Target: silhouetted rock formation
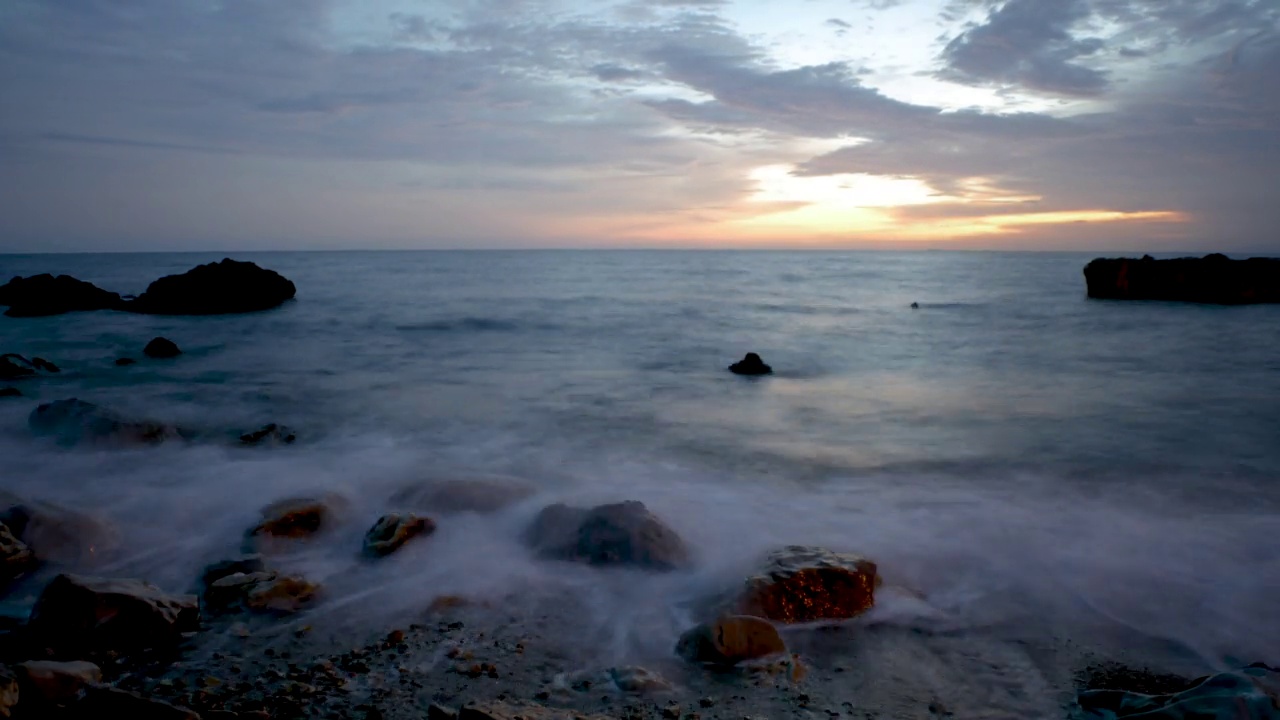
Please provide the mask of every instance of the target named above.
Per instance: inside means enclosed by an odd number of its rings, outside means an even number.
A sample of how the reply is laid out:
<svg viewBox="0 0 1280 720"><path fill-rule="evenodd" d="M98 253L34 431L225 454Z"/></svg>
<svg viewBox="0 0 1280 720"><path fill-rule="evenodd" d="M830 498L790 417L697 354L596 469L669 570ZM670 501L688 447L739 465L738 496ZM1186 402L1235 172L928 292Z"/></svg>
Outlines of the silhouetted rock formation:
<svg viewBox="0 0 1280 720"><path fill-rule="evenodd" d="M168 359L176 357L182 354L181 349L172 341L166 338L160 337L155 337L145 347L143 351L145 356L156 359Z"/></svg>
<svg viewBox="0 0 1280 720"><path fill-rule="evenodd" d="M240 435L239 440L241 444L249 446L266 445L291 444L296 441L296 434L290 429L275 423L269 423L258 430Z"/></svg>
<svg viewBox="0 0 1280 720"><path fill-rule="evenodd" d="M251 262L240 262L225 258L223 261L199 266L183 274L163 277L152 283L142 295L128 304L128 309L138 313L169 315L204 315L252 312L273 308L296 296L295 284L273 271L264 269Z"/></svg>
<svg viewBox="0 0 1280 720"><path fill-rule="evenodd" d="M11 397L20 397L24 395L18 388L12 387L0 387L0 398Z"/></svg>
<svg viewBox="0 0 1280 720"><path fill-rule="evenodd" d="M752 352L746 354L742 360L729 366L729 370L735 374L744 375L763 375L772 373L772 368L768 365L764 363L758 354Z"/></svg>
<svg viewBox="0 0 1280 720"><path fill-rule="evenodd" d="M133 358L126 357L122 357L115 360L115 366L127 366L136 364L137 361Z"/></svg>
<svg viewBox="0 0 1280 720"><path fill-rule="evenodd" d="M48 273L25 278L15 277L8 283L0 287L0 305L10 306L5 315L12 317L34 317L56 315L68 312L110 309L123 309L124 302L119 295L99 288L90 283L65 275L53 276Z"/></svg>
<svg viewBox="0 0 1280 720"><path fill-rule="evenodd" d="M144 582L132 579L109 579L62 574L56 577L43 591L32 610L29 622L29 631L47 647L70 652L85 650L109 650L121 653L176 645L184 632L199 630L199 610L196 596L170 594Z"/></svg>
<svg viewBox="0 0 1280 720"><path fill-rule="evenodd" d="M1215 253L1204 257L1157 260L1148 255L1139 260L1127 258L1095 259L1084 268L1089 298L1181 301L1230 305L1280 302L1280 258L1252 258L1245 260L1231 260L1224 255Z"/></svg>
<svg viewBox="0 0 1280 720"><path fill-rule="evenodd" d="M38 356L30 360L21 355L13 353L0 355L0 379L10 380L34 376L39 372L54 373L59 373L60 369L53 363Z"/></svg>

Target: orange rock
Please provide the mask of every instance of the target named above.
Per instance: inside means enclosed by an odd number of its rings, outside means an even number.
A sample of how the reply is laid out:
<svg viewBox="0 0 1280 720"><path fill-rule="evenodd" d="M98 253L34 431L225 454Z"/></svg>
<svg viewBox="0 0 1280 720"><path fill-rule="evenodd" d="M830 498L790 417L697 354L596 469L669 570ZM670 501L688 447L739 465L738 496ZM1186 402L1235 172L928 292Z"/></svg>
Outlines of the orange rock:
<svg viewBox="0 0 1280 720"><path fill-rule="evenodd" d="M299 576L286 576L268 580L255 586L245 597L245 604L247 608L254 611L281 614L289 614L301 611L312 604L318 597L320 590L319 586Z"/></svg>
<svg viewBox="0 0 1280 720"><path fill-rule="evenodd" d="M262 520L246 533L245 552L280 550L283 544L279 541L295 540L309 538L336 523L339 514L347 505L346 499L336 495L328 495L320 498L291 498L272 503L262 509Z"/></svg>
<svg viewBox="0 0 1280 720"><path fill-rule="evenodd" d="M876 564L859 556L835 553L818 547L791 546L770 554L762 573L747 580L747 587L737 604L737 611L785 623L798 623L853 618L874 606L874 592L879 583Z"/></svg>
<svg viewBox="0 0 1280 720"><path fill-rule="evenodd" d="M684 634L677 645L677 652L689 661L729 665L788 652L786 646L774 625L765 619L749 616L724 616L712 623L698 626Z"/></svg>
<svg viewBox="0 0 1280 720"><path fill-rule="evenodd" d="M432 534L436 528L436 524L431 519L413 514L390 513L381 517L365 535L364 548L366 554L373 557L381 557L391 554L413 538Z"/></svg>

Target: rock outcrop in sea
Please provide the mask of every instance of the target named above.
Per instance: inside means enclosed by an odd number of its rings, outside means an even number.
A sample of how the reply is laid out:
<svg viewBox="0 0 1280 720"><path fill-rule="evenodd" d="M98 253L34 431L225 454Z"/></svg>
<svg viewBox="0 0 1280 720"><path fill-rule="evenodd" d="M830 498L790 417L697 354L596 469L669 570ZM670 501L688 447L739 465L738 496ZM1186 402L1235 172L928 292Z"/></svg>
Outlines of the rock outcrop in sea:
<svg viewBox="0 0 1280 720"><path fill-rule="evenodd" d="M7 305L8 309L4 314L10 317L42 317L78 311L115 310L123 309L125 303L119 294L113 293L67 275L43 274L24 278L16 277L0 288L0 305Z"/></svg>
<svg viewBox="0 0 1280 720"><path fill-rule="evenodd" d="M734 374L750 376L766 375L772 373L772 368L763 362L761 358L758 354L752 352L746 354L743 359L729 366L729 370Z"/></svg>
<svg viewBox="0 0 1280 720"><path fill-rule="evenodd" d="M1233 260L1224 255L1215 253L1204 257L1157 260L1148 255L1140 259L1122 258L1099 258L1088 263L1084 269L1089 298L1100 299L1159 300L1231 305L1280 302L1280 258L1256 258Z"/></svg>
<svg viewBox="0 0 1280 720"><path fill-rule="evenodd" d="M127 305L131 312L164 315L209 315L253 312L274 308L293 298L296 293L296 285L276 272L262 268L253 263L225 259L220 262L201 265L183 274L163 277L152 283L142 295Z"/></svg>
<svg viewBox="0 0 1280 720"><path fill-rule="evenodd" d="M155 337L145 345L143 352L147 357L155 359L171 359L179 356L183 353L176 343L164 337Z"/></svg>

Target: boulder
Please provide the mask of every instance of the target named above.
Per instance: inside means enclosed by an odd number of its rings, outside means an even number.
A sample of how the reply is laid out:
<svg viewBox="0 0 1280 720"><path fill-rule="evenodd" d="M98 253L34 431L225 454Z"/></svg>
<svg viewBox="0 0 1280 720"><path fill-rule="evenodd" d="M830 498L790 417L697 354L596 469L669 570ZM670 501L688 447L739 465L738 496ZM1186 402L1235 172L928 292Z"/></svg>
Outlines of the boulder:
<svg viewBox="0 0 1280 720"><path fill-rule="evenodd" d="M736 600L736 611L741 614L761 617L784 623L800 623L853 618L874 606L874 592L879 583L876 564L857 555L835 553L819 547L790 546L769 554L760 573L748 579L744 591Z"/></svg>
<svg viewBox="0 0 1280 720"><path fill-rule="evenodd" d="M272 503L262 509L262 519L246 533L245 552L276 552L287 549L295 541L307 539L337 523L347 506L346 499L336 495L327 495L319 498L289 498Z"/></svg>
<svg viewBox="0 0 1280 720"><path fill-rule="evenodd" d="M1084 268L1088 297L1100 299L1160 300L1232 305L1280 302L1280 258L1256 258L1233 260L1216 253L1200 258L1191 257L1158 261L1148 256L1138 259L1127 258L1095 259Z"/></svg>
<svg viewBox="0 0 1280 720"><path fill-rule="evenodd" d="M628 501L585 509L556 504L544 508L526 533L526 541L543 557L601 565L633 566L646 569L664 571L688 567L690 563L690 554L683 540L640 502Z"/></svg>
<svg viewBox="0 0 1280 720"><path fill-rule="evenodd" d="M253 446L262 445L270 445L291 444L296 441L296 434L291 430L275 423L269 423L258 430L240 435L239 440L241 444Z"/></svg>
<svg viewBox="0 0 1280 720"><path fill-rule="evenodd" d="M247 608L247 600L250 593L266 583L276 580L278 576L276 572L269 570L247 572L237 572L222 576L208 585L203 592L204 606L209 612L220 613L238 612Z"/></svg>
<svg viewBox="0 0 1280 720"><path fill-rule="evenodd" d="M478 477L417 484L399 491L390 499L393 504L410 509L444 513L472 512L485 514L495 512L532 496L536 490L533 486L519 478L496 477Z"/></svg>
<svg viewBox="0 0 1280 720"><path fill-rule="evenodd" d="M713 622L700 625L684 633L679 639L676 650L680 656L692 662L729 666L743 662L787 653L787 648L776 627L765 619L749 616L724 616Z"/></svg>
<svg viewBox="0 0 1280 720"><path fill-rule="evenodd" d="M268 570L264 556L257 554L252 554L237 558L213 563L207 566L202 574L200 582L200 589L203 593L215 582L225 577L239 573L243 574L263 572Z"/></svg>
<svg viewBox="0 0 1280 720"><path fill-rule="evenodd" d="M72 706L73 716L79 718L127 718L131 720L201 720L200 715L189 709L171 704L162 700L145 697L141 694L103 685L97 685L89 688L80 700Z"/></svg>
<svg viewBox="0 0 1280 720"><path fill-rule="evenodd" d="M40 404L29 416L28 425L35 434L54 437L60 444L71 445L87 442L128 445L154 444L182 437L182 430L156 421L126 418L114 412L94 404L74 398Z"/></svg>
<svg viewBox="0 0 1280 720"><path fill-rule="evenodd" d="M28 628L33 638L56 651L108 650L124 653L136 650L170 647L178 642L182 633L196 631L199 623L199 608L196 596L167 593L152 585L134 579L111 579L62 574L52 580L41 594L31 612Z"/></svg>
<svg viewBox="0 0 1280 720"><path fill-rule="evenodd" d="M0 398L15 397L20 397L24 395L18 388L12 387L0 387Z"/></svg>
<svg viewBox="0 0 1280 720"><path fill-rule="evenodd" d="M49 661L28 661L18 664L15 668L18 676L24 708L35 705L52 706L65 706L76 702L85 690L101 682L103 675L98 665L84 661L61 662Z"/></svg>
<svg viewBox="0 0 1280 720"><path fill-rule="evenodd" d="M89 565L111 555L120 545L120 536L113 526L104 520L93 515L64 508L51 503L25 500L0 491L0 521L16 539L28 547L37 561L73 565Z"/></svg>
<svg viewBox="0 0 1280 720"><path fill-rule="evenodd" d="M261 580L249 589L245 596L245 607L251 611L281 615L299 612L311 606L319 598L321 587L300 576L284 576Z"/></svg>
<svg viewBox="0 0 1280 720"><path fill-rule="evenodd" d="M16 277L0 288L0 305L10 306L4 314L11 317L32 317L56 315L69 312L109 309L122 309L124 304L119 295L101 289L91 284L66 275L53 276L49 273L25 278Z"/></svg>
<svg viewBox="0 0 1280 720"><path fill-rule="evenodd" d="M8 718L12 716L20 700L20 685L14 674L4 666L0 665L0 718Z"/></svg>
<svg viewBox="0 0 1280 720"><path fill-rule="evenodd" d="M145 347L143 352L147 357L155 359L169 359L177 357L182 354L181 349L172 341L163 337L155 337Z"/></svg>
<svg viewBox="0 0 1280 720"><path fill-rule="evenodd" d="M758 354L752 352L746 354L743 359L729 366L729 370L734 374L752 376L764 375L772 373L772 368L768 365L764 363Z"/></svg>
<svg viewBox="0 0 1280 720"><path fill-rule="evenodd" d="M672 684L659 674L639 666L614 667L609 670L609 677L622 692L634 694L648 694L669 692L673 690Z"/></svg>
<svg viewBox="0 0 1280 720"><path fill-rule="evenodd" d="M115 360L114 363L117 366L128 366L136 364L136 359L128 357L123 357Z"/></svg>
<svg viewBox="0 0 1280 720"><path fill-rule="evenodd" d="M430 518L411 514L390 513L381 517L366 534L364 541L364 553L372 557L381 557L391 554L413 538L432 534L437 526Z"/></svg>
<svg viewBox="0 0 1280 720"><path fill-rule="evenodd" d="M10 583L26 575L34 566L36 562L35 556L28 546L15 536L4 523L0 523L0 592Z"/></svg>
<svg viewBox="0 0 1280 720"><path fill-rule="evenodd" d="M152 283L143 294L128 304L128 309L134 312L164 315L209 315L251 312L274 308L293 298L297 292L294 284L277 273L260 267L253 263L225 259L220 262L201 265L183 274L163 277Z"/></svg>

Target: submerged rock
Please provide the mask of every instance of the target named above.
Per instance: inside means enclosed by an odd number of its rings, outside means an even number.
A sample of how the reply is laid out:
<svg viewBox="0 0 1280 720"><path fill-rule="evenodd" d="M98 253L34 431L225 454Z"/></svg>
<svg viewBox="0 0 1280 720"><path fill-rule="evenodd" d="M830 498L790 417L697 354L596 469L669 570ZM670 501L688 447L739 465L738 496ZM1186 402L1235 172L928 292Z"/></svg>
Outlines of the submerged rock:
<svg viewBox="0 0 1280 720"><path fill-rule="evenodd" d="M137 363L136 359L128 357L123 357L115 360L114 363L117 366L128 366L133 365Z"/></svg>
<svg viewBox="0 0 1280 720"><path fill-rule="evenodd" d="M154 444L182 437L182 432L175 427L154 421L129 419L94 404L74 398L41 404L29 415L28 423L32 431L38 435L53 436L62 444L76 444L82 442L104 442L131 445Z"/></svg>
<svg viewBox="0 0 1280 720"><path fill-rule="evenodd" d="M414 537L431 535L436 527L435 523L429 518L411 514L390 513L381 517L366 534L364 541L364 553L372 557L382 557L393 553Z"/></svg>
<svg viewBox="0 0 1280 720"><path fill-rule="evenodd" d="M1280 258L1252 258L1245 260L1233 260L1216 253L1200 258L1186 258L1159 260L1146 256L1139 260L1128 258L1096 259L1088 263L1084 269L1089 297L1103 299L1159 300L1235 305L1243 304L1280 302Z"/></svg>
<svg viewBox="0 0 1280 720"><path fill-rule="evenodd" d="M1268 719L1280 716L1280 671L1261 664L1256 664L1234 672L1221 673L1201 679L1192 687L1173 694L1145 694L1120 690L1089 690L1079 693L1077 700L1086 717L1110 720L1114 718L1139 717L1145 720L1238 720Z"/></svg>
<svg viewBox="0 0 1280 720"><path fill-rule="evenodd" d="M5 315L12 317L33 317L57 315L69 312L109 309L122 309L124 304L119 294L103 290L91 284L66 275L53 276L48 273L25 278L15 277L8 283L0 287L0 305L9 305Z"/></svg>
<svg viewBox="0 0 1280 720"><path fill-rule="evenodd" d="M305 540L337 523L340 513L348 507L346 499L336 495L328 495L318 498L290 498L272 503L262 509L262 520L246 533L245 552L274 552L288 547L290 541Z"/></svg>
<svg viewBox="0 0 1280 720"><path fill-rule="evenodd" d="M120 537L115 528L104 520L93 515L61 507L51 503L25 500L0 491L0 522L22 543L28 547L37 561L73 565L90 565L108 556L119 547Z"/></svg>
<svg viewBox="0 0 1280 720"><path fill-rule="evenodd" d="M640 502L628 501L585 509L556 504L544 508L526 533L526 541L543 557L601 565L622 565L662 571L684 568L690 566L690 554L683 540Z"/></svg>
<svg viewBox="0 0 1280 720"><path fill-rule="evenodd" d="M138 313L169 315L205 315L243 313L270 309L279 306L296 295L296 286L274 271L264 269L251 262L240 262L229 259L220 262L201 265L183 274L163 277L152 283L142 295L128 304L128 309Z"/></svg>
<svg viewBox="0 0 1280 720"><path fill-rule="evenodd" d="M269 423L258 430L243 434L239 438L240 444L253 446L268 445L291 444L296 441L296 434L291 430L275 423Z"/></svg>
<svg viewBox="0 0 1280 720"><path fill-rule="evenodd" d="M198 630L199 612L197 598L193 595L170 594L142 581L131 579L109 579L63 574L56 577L43 591L32 610L28 627L33 638L56 650L72 652L83 650L108 650L124 653L135 650L174 646L182 633Z"/></svg>
<svg viewBox="0 0 1280 720"><path fill-rule="evenodd" d="M745 615L757 616L784 623L800 623L853 618L874 606L874 591L879 583L875 563L855 555L835 553L820 547L790 546L767 555L762 572L747 580L745 590L735 603L737 611Z"/></svg>
<svg viewBox="0 0 1280 720"><path fill-rule="evenodd" d="M753 376L771 374L773 369L768 365L764 363L758 354L752 352L746 354L743 359L729 366L729 370L735 374Z"/></svg>
<svg viewBox="0 0 1280 720"><path fill-rule="evenodd" d="M773 624L764 619L750 616L723 616L714 622L697 626L682 635L677 644L677 654L692 662L720 665L733 665L743 662L787 653L787 647Z"/></svg>
<svg viewBox="0 0 1280 720"><path fill-rule="evenodd" d="M405 488L394 495L391 500L392 504L410 509L447 513L469 512L482 513L492 513L531 497L536 490L533 486L518 478L494 477L479 477L418 484Z"/></svg>
<svg viewBox="0 0 1280 720"><path fill-rule="evenodd" d="M168 359L176 357L182 354L181 349L172 341L163 337L155 337L144 348L143 353L148 357L155 359Z"/></svg>

